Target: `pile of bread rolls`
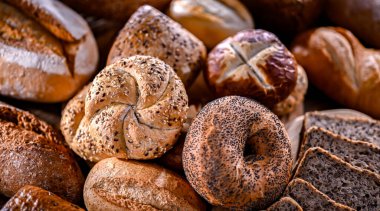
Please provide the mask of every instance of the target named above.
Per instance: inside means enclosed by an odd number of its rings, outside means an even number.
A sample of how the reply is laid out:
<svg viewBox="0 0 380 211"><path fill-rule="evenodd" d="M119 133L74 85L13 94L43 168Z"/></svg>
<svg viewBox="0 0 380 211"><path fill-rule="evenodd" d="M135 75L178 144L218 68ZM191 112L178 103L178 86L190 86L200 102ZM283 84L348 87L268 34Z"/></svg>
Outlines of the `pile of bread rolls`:
<svg viewBox="0 0 380 211"><path fill-rule="evenodd" d="M340 141L354 142L371 140L361 145L372 150L369 154L376 160L380 151L377 144L380 138L377 128L380 123L375 120L346 124L347 120L332 116L333 129L322 129L327 120L318 120L309 136L314 135L321 146L307 150L305 136L300 146L290 139L285 125L304 113L304 105L315 98L313 93L307 94L310 80L313 91L324 96L325 103L358 110L376 118L380 118L380 52L374 48L380 47L380 2L371 0L158 0L118 0L114 1L96 0L0 0L0 206L3 210L252 210L379 209L380 177L376 162L356 163L356 158L360 153L350 146L344 155L331 151L334 145L327 146L324 137ZM367 187L357 192L369 194L367 206L362 193L360 200L350 200L328 193L329 188L316 182L311 185L311 171L301 169L314 165L323 170L319 161L326 161L326 171L338 174L328 166L330 161L338 166L348 166L338 157L353 158L355 167L346 168L348 177L362 174L371 177L363 182ZM365 140L355 137L336 138L333 134L319 135L333 130L337 137L347 127L365 135ZM345 187L350 191L358 186L351 177L347 186L336 184L329 187ZM313 202L293 194L314 194ZM294 150L299 151L296 163Z"/></svg>

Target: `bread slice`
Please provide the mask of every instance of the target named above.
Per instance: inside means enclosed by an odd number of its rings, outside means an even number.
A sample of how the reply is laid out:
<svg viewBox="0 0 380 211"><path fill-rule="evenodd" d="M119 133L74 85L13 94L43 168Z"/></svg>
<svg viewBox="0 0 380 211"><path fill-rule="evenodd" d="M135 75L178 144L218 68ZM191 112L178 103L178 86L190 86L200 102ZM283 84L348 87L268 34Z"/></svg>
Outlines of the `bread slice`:
<svg viewBox="0 0 380 211"><path fill-rule="evenodd" d="M288 185L285 191L284 195L292 198L297 201L302 208L306 210L335 210L340 211L347 210L354 210L354 209L342 204L338 203L331 199L326 195L318 190L312 185L308 182L302 179L296 178L291 181Z"/></svg>
<svg viewBox="0 0 380 211"><path fill-rule="evenodd" d="M334 133L345 137L350 139L368 142L372 143L380 147L380 122L378 121L363 118L355 117L344 117L336 115L328 114L323 114L319 112L310 112L305 114L304 122L303 127L303 132L307 131L310 127L315 126L326 129Z"/></svg>
<svg viewBox="0 0 380 211"><path fill-rule="evenodd" d="M366 210L380 210L380 176L377 174L367 170L363 170L352 165L344 161L338 157L321 148L318 147L307 150L298 167L294 176L294 178L300 178L309 182L316 188L337 202L351 207L355 209Z"/></svg>
<svg viewBox="0 0 380 211"><path fill-rule="evenodd" d="M267 210L268 211L301 211L303 210L301 206L293 199L289 197L283 197L278 201L271 205Z"/></svg>
<svg viewBox="0 0 380 211"><path fill-rule="evenodd" d="M380 148L373 144L366 142L358 141L354 141L333 133L325 129L313 126L306 131L301 148L300 155L301 158L305 151L312 147L320 147L326 150L339 157L345 161L355 166L372 171L378 174L380 173Z"/></svg>

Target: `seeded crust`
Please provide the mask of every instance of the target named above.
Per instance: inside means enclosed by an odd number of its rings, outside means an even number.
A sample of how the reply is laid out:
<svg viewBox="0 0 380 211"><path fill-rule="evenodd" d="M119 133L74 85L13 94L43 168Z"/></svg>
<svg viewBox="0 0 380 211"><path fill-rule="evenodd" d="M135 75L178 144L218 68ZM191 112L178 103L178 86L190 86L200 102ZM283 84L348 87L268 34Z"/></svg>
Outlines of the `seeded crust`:
<svg viewBox="0 0 380 211"><path fill-rule="evenodd" d="M77 211L84 211L83 209L69 202L64 200L58 196L50 192L40 188L33 186L27 185L20 189L4 206L1 210L3 211L14 210L54 210Z"/></svg>
<svg viewBox="0 0 380 211"><path fill-rule="evenodd" d="M79 202L82 197L82 191L84 179L80 169L69 149L65 146L63 141L53 128L37 118L33 115L27 112L19 110L13 107L2 104L0 106L0 194L10 197L14 195L19 189L26 185L32 185L40 187L50 191L71 202Z"/></svg>
<svg viewBox="0 0 380 211"><path fill-rule="evenodd" d="M196 117L189 129L183 151L183 165L187 179L197 192L213 205L239 209L262 209L268 207L281 195L289 180L292 161L290 142L284 126L277 117L267 109L254 101L247 98L235 96L230 96L215 100L205 106Z"/></svg>
<svg viewBox="0 0 380 211"><path fill-rule="evenodd" d="M301 158L306 150L312 147L320 147L328 151L342 159L347 162L357 167L371 171L378 174L380 173L380 148L373 144L366 142L358 141L354 141L335 134L327 130L320 128L315 127L311 127L306 131L301 148L300 155Z"/></svg>
<svg viewBox="0 0 380 211"><path fill-rule="evenodd" d="M98 53L95 40L89 28L78 14L70 14L75 13L57 1L35 0L30 4L25 0L10 1L15 7L0 1L0 94L10 96L14 98L40 102L60 102L68 99L91 77L95 70L98 59ZM45 28L43 23L38 21L49 20L55 23L54 16L44 16L48 11L38 5L46 1L47 3L46 7L59 13L63 11L70 10L69 14L75 19L81 19L84 23L86 27L78 21L69 26L73 28L80 27L86 33L82 35L77 39L71 42L64 40L52 33L51 28ZM28 16L29 12L39 17L34 19ZM23 13L24 10L28 12Z"/></svg>
<svg viewBox="0 0 380 211"><path fill-rule="evenodd" d="M296 178L291 181L288 185L284 195L291 197L298 202L301 207L306 210L328 210L345 211L343 210L349 211L353 211L354 209L342 204L336 202L330 198L325 194L321 192L308 182L302 179Z"/></svg>
<svg viewBox="0 0 380 211"><path fill-rule="evenodd" d="M310 112L305 115L303 126L303 131L307 131L310 127L314 126L326 129L338 135L354 140L363 141L367 142L372 143L380 147L380 122L378 121L356 117L344 117L328 114L324 114L317 112Z"/></svg>
<svg viewBox="0 0 380 211"><path fill-rule="evenodd" d="M206 58L206 49L203 43L180 25L159 11L150 6L146 5L139 8L131 17L119 34L109 53L107 65L122 57L127 57L135 55L147 55L159 58L172 67L181 79L187 88L192 84L199 72L204 66Z"/></svg>
<svg viewBox="0 0 380 211"><path fill-rule="evenodd" d="M114 158L109 158L103 160L96 164L90 172L87 178L84 189L84 199L87 210L205 210L205 205L201 199L187 182L187 181L174 173L159 166L151 164Z"/></svg>
<svg viewBox="0 0 380 211"><path fill-rule="evenodd" d="M188 108L188 100L185 89L181 81L171 68L159 59L147 56L135 56L119 60L108 66L97 75L88 90L84 104L84 116L81 106L83 102L76 97L63 112L61 123L62 130L70 147L84 159L95 162L105 158L112 157L135 159L153 159L161 156L174 145L180 133ZM78 127L78 120L83 115Z"/></svg>
<svg viewBox="0 0 380 211"><path fill-rule="evenodd" d="M344 161L338 157L319 147L315 147L307 150L298 167L294 176L294 178L300 178L311 183L314 187L322 192L332 199L339 203L341 203L358 210L380 210L380 176L370 171L358 168Z"/></svg>
<svg viewBox="0 0 380 211"><path fill-rule="evenodd" d="M283 197L277 202L270 206L267 210L268 211L301 211L303 210L301 206L293 199L289 197Z"/></svg>

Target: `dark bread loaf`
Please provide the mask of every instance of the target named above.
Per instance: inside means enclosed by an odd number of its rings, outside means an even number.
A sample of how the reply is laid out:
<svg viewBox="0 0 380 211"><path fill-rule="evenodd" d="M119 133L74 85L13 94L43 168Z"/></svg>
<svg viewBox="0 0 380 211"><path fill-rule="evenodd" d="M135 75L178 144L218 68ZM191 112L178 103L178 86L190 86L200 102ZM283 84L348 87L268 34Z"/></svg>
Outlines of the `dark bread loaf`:
<svg viewBox="0 0 380 211"><path fill-rule="evenodd" d="M303 157L304 152L310 148L315 147L320 147L326 150L339 157L345 161L353 165L380 174L380 148L373 144L365 142L359 141L355 141L348 139L324 129L322 128L312 127L306 131L301 148L300 157Z"/></svg>
<svg viewBox="0 0 380 211"><path fill-rule="evenodd" d="M0 193L8 197L12 196L21 188L26 185L32 185L40 187L50 191L71 202L79 202L82 197L82 191L84 180L82 173L71 152L65 145L60 135L50 126L29 113L1 103L0 108Z"/></svg>
<svg viewBox="0 0 380 211"><path fill-rule="evenodd" d="M270 206L267 210L268 211L301 211L303 210L301 206L293 199L289 197L283 197L278 201Z"/></svg>
<svg viewBox="0 0 380 211"><path fill-rule="evenodd" d="M325 194L321 192L308 182L302 179L296 178L289 183L284 195L291 197L298 202L301 207L306 210L348 210L355 210L347 206L336 202L330 198Z"/></svg>
<svg viewBox="0 0 380 211"><path fill-rule="evenodd" d="M300 178L309 182L316 188L334 200L339 203L345 204L355 209L368 210L380 210L380 176L370 171L360 169L344 161L338 157L321 148L317 147L307 150L298 167L294 176L294 178Z"/></svg>
<svg viewBox="0 0 380 211"><path fill-rule="evenodd" d="M358 140L368 142L380 146L380 122L373 120L366 119L357 117L343 117L335 115L328 114L324 114L317 112L310 112L305 115L303 126L303 132L307 131L310 127L314 126L326 129L334 133L353 140Z"/></svg>
<svg viewBox="0 0 380 211"><path fill-rule="evenodd" d="M4 206L0 211L21 210L42 210L40 211L47 210L45 211L52 210L79 211L84 211L82 208L69 202L64 200L58 196L50 192L45 190L38 187L32 186L27 185L20 189Z"/></svg>

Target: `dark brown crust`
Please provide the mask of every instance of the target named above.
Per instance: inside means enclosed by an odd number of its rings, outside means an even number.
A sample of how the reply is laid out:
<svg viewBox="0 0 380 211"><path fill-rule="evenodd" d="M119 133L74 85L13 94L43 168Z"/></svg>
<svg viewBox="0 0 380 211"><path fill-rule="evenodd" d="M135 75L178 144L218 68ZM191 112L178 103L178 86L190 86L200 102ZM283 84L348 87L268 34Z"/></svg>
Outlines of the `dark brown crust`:
<svg viewBox="0 0 380 211"><path fill-rule="evenodd" d="M254 101L243 97L231 96L218 99L205 106L196 117L189 130L183 151L183 163L186 176L190 183L200 195L213 205L234 208L240 208L263 209L273 203L281 194L290 178L291 161L290 142L284 126L277 117L267 109Z"/></svg>
<svg viewBox="0 0 380 211"><path fill-rule="evenodd" d="M206 58L206 49L201 41L177 23L151 6L146 5L139 8L131 17L119 34L109 54L107 64L110 64L121 57L127 57L135 55L147 55L159 58L172 67L177 74L181 79L187 88L192 84L199 72L204 66Z"/></svg>
<svg viewBox="0 0 380 211"><path fill-rule="evenodd" d="M40 188L33 186L27 185L20 189L4 206L1 210L3 211L12 210L54 210L77 211L83 211L85 210L69 202L64 200L58 196L50 192Z"/></svg>
<svg viewBox="0 0 380 211"><path fill-rule="evenodd" d="M297 63L292 55L273 33L262 30L252 30L240 31L238 34L225 40L214 48L209 54L207 71L205 72L208 83L216 92L220 96L236 95L254 98L265 105L270 106L285 99L293 90L296 84L297 78Z"/></svg>
<svg viewBox="0 0 380 211"><path fill-rule="evenodd" d="M48 190L72 202L79 202L82 197L81 195L84 179L80 169L74 158L69 150L63 143L63 141L53 128L31 114L6 105L0 105L0 193L9 197L14 195L19 189L28 184L38 186Z"/></svg>

